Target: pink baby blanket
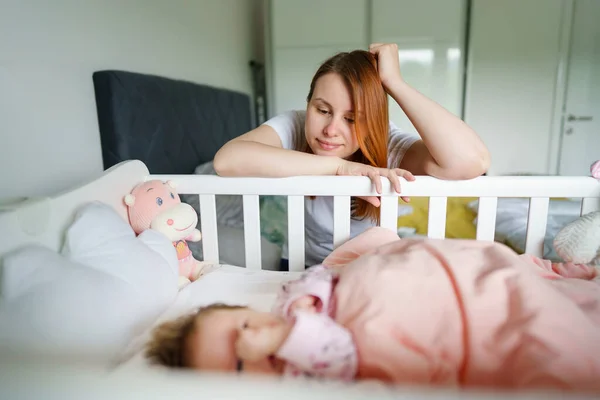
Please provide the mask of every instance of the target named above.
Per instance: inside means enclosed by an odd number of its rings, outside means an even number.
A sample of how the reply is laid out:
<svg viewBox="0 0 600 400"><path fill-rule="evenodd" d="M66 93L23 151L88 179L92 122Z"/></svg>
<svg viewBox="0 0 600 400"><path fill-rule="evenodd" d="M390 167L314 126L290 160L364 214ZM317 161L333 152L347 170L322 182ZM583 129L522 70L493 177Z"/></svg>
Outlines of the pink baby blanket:
<svg viewBox="0 0 600 400"><path fill-rule="evenodd" d="M374 228L348 242L333 252L323 263L339 270L340 276L334 294L337 304L335 319L352 331L359 355L359 379L375 378L394 383L446 385L467 387L526 388L556 388L600 391L600 279L596 268L571 264L555 264L529 256L517 254L502 244L469 240L400 239L393 232L380 228Z"/></svg>

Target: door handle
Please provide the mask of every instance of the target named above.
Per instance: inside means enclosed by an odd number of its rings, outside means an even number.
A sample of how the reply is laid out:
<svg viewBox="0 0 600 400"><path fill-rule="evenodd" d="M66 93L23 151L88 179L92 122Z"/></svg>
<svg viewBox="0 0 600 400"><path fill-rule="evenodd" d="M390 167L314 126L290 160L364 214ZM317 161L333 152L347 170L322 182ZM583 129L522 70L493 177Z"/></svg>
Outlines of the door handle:
<svg viewBox="0 0 600 400"><path fill-rule="evenodd" d="M582 116L578 117L571 114L567 117L567 121L569 122L576 121L590 121L594 118L591 116Z"/></svg>

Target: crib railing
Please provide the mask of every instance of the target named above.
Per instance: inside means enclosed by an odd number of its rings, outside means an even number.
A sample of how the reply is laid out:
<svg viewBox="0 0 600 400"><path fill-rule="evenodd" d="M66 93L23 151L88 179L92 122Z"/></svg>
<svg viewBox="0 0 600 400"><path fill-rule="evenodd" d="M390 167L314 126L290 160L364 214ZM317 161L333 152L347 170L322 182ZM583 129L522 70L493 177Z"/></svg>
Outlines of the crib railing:
<svg viewBox="0 0 600 400"><path fill-rule="evenodd" d="M309 176L282 178L229 178L210 175L151 175L147 179L174 180L178 185L177 189L180 194L199 194L201 227L203 234L203 254L206 261L219 262L219 248L217 234L216 195L242 195L243 200L246 268L261 269L261 244L259 196L264 195L288 196L288 243L290 270L303 270L305 265L304 202L306 196L334 196L334 229L333 242L334 248L348 240L350 236L350 196L371 196L378 195L367 177ZM402 195L410 197L429 197L428 238L445 238L447 202L448 197L479 197L476 239L494 241L496 222L496 211L499 198L529 198L529 205L525 251L536 256L542 256L549 208L550 198L573 198L582 199L581 214L600 209L600 183L591 177L528 177L483 177L462 181L445 181L430 177L419 177L413 182L401 181ZM381 197L381 226L396 231L398 214L398 194L392 190L388 181L384 179Z"/></svg>

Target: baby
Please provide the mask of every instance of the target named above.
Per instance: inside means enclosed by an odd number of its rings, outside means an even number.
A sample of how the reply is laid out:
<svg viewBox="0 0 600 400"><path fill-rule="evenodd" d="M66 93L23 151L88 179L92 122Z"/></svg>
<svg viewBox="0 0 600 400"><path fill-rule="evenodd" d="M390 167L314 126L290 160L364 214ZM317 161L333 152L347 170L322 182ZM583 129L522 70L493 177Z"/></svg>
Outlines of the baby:
<svg viewBox="0 0 600 400"><path fill-rule="evenodd" d="M354 379L357 369L357 354L351 333L332 319L335 308L333 292L336 282L335 270L318 265L309 269L298 279L285 283L278 294L271 313L259 312L246 307L215 304L202 308L197 312L163 324L156 329L147 349L147 357L153 361L166 366L216 371L231 371L282 375L286 376L337 379L348 381Z"/></svg>
<svg viewBox="0 0 600 400"><path fill-rule="evenodd" d="M373 380L384 383L473 388L590 390L600 393L600 275L595 267L568 263L554 263L531 256L519 255L500 243L469 240L399 239L395 233L376 230L358 236L340 247L320 265L310 268L298 279L283 284L270 313L262 313L243 307L215 305L204 308L197 313L163 325L156 330L147 352L150 358L164 365L204 370L277 374L285 376L350 381Z"/></svg>

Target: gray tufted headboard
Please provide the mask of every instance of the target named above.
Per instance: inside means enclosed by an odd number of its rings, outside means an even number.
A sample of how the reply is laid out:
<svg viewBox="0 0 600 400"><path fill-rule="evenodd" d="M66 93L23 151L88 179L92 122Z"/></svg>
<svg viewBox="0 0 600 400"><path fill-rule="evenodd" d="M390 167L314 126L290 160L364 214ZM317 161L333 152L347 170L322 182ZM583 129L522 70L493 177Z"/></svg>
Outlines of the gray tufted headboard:
<svg viewBox="0 0 600 400"><path fill-rule="evenodd" d="M95 71L93 77L104 168L108 168L115 164L128 159L139 159L147 165L152 174L191 174L201 164L211 161L219 148L229 140L252 129L250 98L247 94L189 82L151 75L115 70Z"/></svg>
<svg viewBox="0 0 600 400"><path fill-rule="evenodd" d="M200 84L151 75L122 71L106 70L94 72L93 77L104 168L108 168L124 160L137 159L145 163L152 174L214 174L211 162L219 148L228 141L252 129L251 102L249 95L233 91ZM245 265L244 238L241 199L236 199L231 196L218 196L216 200L220 254L221 262L234 265ZM281 251L279 243L274 243L265 238L272 236L269 220L271 212L261 219L261 227L265 232L261 241L263 269L279 270ZM180 193L182 201L192 205L199 214L198 196ZM189 242L190 249L198 259L202 259L202 242ZM197 228L201 229L200 217Z"/></svg>

